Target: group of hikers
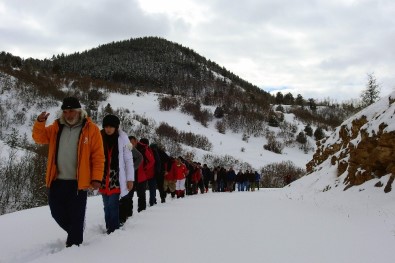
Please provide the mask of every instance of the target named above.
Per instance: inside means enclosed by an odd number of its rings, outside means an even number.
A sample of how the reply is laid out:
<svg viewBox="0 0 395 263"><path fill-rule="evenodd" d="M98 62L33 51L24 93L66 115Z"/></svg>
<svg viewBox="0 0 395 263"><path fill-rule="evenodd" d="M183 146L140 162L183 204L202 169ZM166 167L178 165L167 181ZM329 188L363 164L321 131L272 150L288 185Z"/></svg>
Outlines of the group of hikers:
<svg viewBox="0 0 395 263"><path fill-rule="evenodd" d="M186 195L202 194L208 192L211 185L212 192L232 192L236 190L241 191L250 191L259 190L260 176L258 172L249 171L236 173L232 167L228 171L223 167L216 167L211 169L206 165L187 159L169 156L163 148L145 138L138 139L133 136L128 136L120 127L120 120L116 115L108 114L103 118L101 130L87 115L76 97L68 97L63 100L61 116L50 125L45 124L50 113L44 112L39 114L33 128L32 137L36 143L49 145L46 178L46 185L49 189L48 201L52 216L55 220L67 233L66 247L79 246L83 241L84 222L88 190L98 190L102 197L103 202L106 233L110 234L124 224L133 213L133 199L135 191L137 196L137 211L140 212L146 209L148 200L149 207L157 204L157 190L161 203L165 203L168 195L172 198L182 198Z"/></svg>

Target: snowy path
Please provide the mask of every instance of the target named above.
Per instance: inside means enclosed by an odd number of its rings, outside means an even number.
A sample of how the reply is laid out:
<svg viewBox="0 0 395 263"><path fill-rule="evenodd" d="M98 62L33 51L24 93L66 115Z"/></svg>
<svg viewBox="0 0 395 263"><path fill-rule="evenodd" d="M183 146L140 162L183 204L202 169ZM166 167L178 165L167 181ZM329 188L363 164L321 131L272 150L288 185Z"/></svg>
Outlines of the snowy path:
<svg viewBox="0 0 395 263"><path fill-rule="evenodd" d="M189 196L184 199L169 200L132 217L122 229L108 236L103 233L104 224L101 197L89 198L84 244L80 247L64 248L65 234L52 220L48 206L0 216L0 263L41 262L102 262L115 261L176 263L181 262L335 262L394 262L395 232L395 210L384 210L366 209L366 205L350 209L353 205L343 206L323 199L319 201L310 199L289 199L284 190L262 189L258 192L212 193L194 196Z"/></svg>

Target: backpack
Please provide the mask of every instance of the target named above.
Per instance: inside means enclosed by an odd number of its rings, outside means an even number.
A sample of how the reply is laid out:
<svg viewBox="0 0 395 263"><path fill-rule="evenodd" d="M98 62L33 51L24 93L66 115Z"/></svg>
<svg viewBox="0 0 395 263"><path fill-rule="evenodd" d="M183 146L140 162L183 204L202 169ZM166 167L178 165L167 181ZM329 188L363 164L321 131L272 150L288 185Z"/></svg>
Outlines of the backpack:
<svg viewBox="0 0 395 263"><path fill-rule="evenodd" d="M155 174L155 159L153 151L149 146L140 142L139 141L136 148L142 153L143 157L143 161L139 168L138 173L139 171L139 176L141 176L148 180L153 178ZM144 175L140 174L144 172Z"/></svg>

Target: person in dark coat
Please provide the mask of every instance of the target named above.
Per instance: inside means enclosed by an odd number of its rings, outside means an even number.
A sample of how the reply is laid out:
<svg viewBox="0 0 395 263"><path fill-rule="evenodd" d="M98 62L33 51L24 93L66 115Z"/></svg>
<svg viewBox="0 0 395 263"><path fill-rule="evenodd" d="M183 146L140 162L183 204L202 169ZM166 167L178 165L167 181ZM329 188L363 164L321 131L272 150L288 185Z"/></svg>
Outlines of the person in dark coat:
<svg viewBox="0 0 395 263"><path fill-rule="evenodd" d="M212 173L210 169L207 165L208 164L204 164L202 168L202 171L204 186L206 194L208 192L209 184L210 180L212 176Z"/></svg>
<svg viewBox="0 0 395 263"><path fill-rule="evenodd" d="M170 171L171 167L172 158L165 152L163 148L158 146L158 145L154 143L150 145L155 155L156 156L154 157L159 159L159 168L156 172L155 175L158 188L161 200L161 203L164 203L166 200L166 193L164 190L164 179L165 173Z"/></svg>
<svg viewBox="0 0 395 263"><path fill-rule="evenodd" d="M134 186L130 192L125 196L120 199L120 213L119 217L121 226L126 222L127 218L131 217L133 214L133 198L135 190ZM133 159L133 163L135 171L135 175L137 173L137 169L141 164L143 160L143 157L141 153L135 148L131 142L133 138L137 140L134 136L128 136L128 137L132 151Z"/></svg>
<svg viewBox="0 0 395 263"><path fill-rule="evenodd" d="M233 189L235 181L236 177L236 174L234 170L233 171L233 167L231 167L227 173L226 175L227 177L227 191L232 192L233 192L234 188Z"/></svg>
<svg viewBox="0 0 395 263"><path fill-rule="evenodd" d="M219 192L225 192L226 188L227 181L226 176L226 169L223 167L221 167L218 173L218 180L219 188Z"/></svg>
<svg viewBox="0 0 395 263"><path fill-rule="evenodd" d="M238 191L244 191L244 187L243 182L244 178L243 178L244 176L242 170L239 170L237 174L236 175L236 180L235 180L236 182Z"/></svg>
<svg viewBox="0 0 395 263"><path fill-rule="evenodd" d="M215 167L212 173L211 182L212 188L212 192L218 192L218 182L217 184L218 179L218 175L219 167Z"/></svg>
<svg viewBox="0 0 395 263"><path fill-rule="evenodd" d="M255 180L256 186L259 191L260 188L260 182L261 176L256 170L255 172Z"/></svg>

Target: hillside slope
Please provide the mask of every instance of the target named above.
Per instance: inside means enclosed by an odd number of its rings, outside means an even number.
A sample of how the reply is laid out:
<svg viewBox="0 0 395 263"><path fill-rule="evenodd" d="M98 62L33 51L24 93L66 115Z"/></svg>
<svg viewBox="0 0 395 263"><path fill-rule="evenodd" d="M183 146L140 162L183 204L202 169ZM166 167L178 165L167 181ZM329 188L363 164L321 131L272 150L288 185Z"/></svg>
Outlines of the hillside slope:
<svg viewBox="0 0 395 263"><path fill-rule="evenodd" d="M364 184L366 182L376 178L377 184L374 186L381 187L385 185L384 191L387 192L391 190L391 185L394 179L395 171L395 121L394 117L395 109L395 91L345 121L327 138L322 140L317 143L317 150L312 159L307 165L308 176L314 176L314 174L323 170L327 170L326 175L334 179L327 185L326 190L343 185L342 189L346 190L351 187Z"/></svg>

